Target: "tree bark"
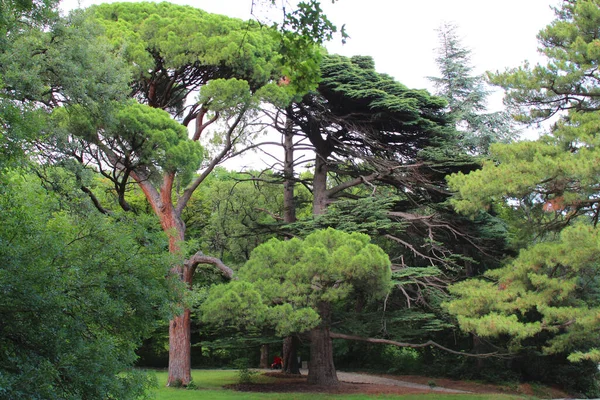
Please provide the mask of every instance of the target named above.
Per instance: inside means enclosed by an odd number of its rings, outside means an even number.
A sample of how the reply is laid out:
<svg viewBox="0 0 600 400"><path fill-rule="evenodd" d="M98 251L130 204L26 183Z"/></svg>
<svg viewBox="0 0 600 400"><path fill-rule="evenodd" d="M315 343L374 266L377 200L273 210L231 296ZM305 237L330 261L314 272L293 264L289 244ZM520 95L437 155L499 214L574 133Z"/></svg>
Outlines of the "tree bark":
<svg viewBox="0 0 600 400"><path fill-rule="evenodd" d="M190 310L186 309L182 314L173 318L169 324L169 354L168 377L167 386L187 386L191 380L191 345L190 314Z"/></svg>
<svg viewBox="0 0 600 400"><path fill-rule="evenodd" d="M310 331L310 355L308 379L309 384L328 386L336 386L339 384L333 360L333 354L332 341L330 335L330 303L322 302L317 305L319 314L321 318L321 324Z"/></svg>
<svg viewBox="0 0 600 400"><path fill-rule="evenodd" d="M291 106L286 109L287 115L284 134L284 166L283 170L284 182L284 222L291 223L296 221L294 198L294 188L295 184L294 177L294 149L293 138L294 134L293 129L293 120L288 116L292 113Z"/></svg>
<svg viewBox="0 0 600 400"><path fill-rule="evenodd" d="M185 308L183 313L174 317L169 323L169 358L167 386L187 386L191 380L191 333L190 310ZM171 203L162 202L168 205L161 207L159 216L163 230L169 235L169 251L174 254L180 252L180 243L184 240L185 234L185 227L180 218L178 218ZM193 276L194 267L185 264L175 266L170 270L171 274L178 276L185 284L187 288L191 288ZM162 192L160 196L165 196Z"/></svg>
<svg viewBox="0 0 600 400"><path fill-rule="evenodd" d="M300 366L298 362L298 354L297 350L299 346L299 339L297 335L292 335L285 338L283 344L283 365L282 372L286 374L299 375L301 374L300 370Z"/></svg>
<svg viewBox="0 0 600 400"><path fill-rule="evenodd" d="M185 308L183 313L173 318L169 324L169 356L168 377L167 386L187 386L191 381L191 333L190 310ZM183 282L185 282L187 288L191 288L193 276L193 267L182 265L172 268L171 273L177 274ZM170 251L175 252L180 249L175 249L170 247Z"/></svg>
<svg viewBox="0 0 600 400"><path fill-rule="evenodd" d="M284 179L284 222L288 223L292 223L296 221L295 205L294 200L294 190L295 186L294 173L293 121L290 116L293 111L290 105L286 110L286 121L284 135L284 167L283 171ZM285 338L283 342L283 361L282 372L286 374L300 375L300 366L297 359L297 351L299 344L299 340L297 336L292 335Z"/></svg>
<svg viewBox="0 0 600 400"><path fill-rule="evenodd" d="M327 175L328 171L327 160L317 153L315 160L315 170L313 180L313 215L320 215L325 213L328 204L327 185Z"/></svg>
<svg viewBox="0 0 600 400"><path fill-rule="evenodd" d="M261 347L260 352L260 362L259 367L263 369L267 369L270 367L269 358L269 345L264 343Z"/></svg>

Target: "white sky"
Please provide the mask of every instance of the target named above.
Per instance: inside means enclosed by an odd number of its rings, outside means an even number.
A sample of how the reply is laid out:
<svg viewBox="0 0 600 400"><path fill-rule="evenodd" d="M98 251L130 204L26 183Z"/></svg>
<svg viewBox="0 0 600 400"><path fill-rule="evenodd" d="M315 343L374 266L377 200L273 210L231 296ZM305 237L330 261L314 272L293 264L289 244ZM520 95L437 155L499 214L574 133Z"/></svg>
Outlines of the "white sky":
<svg viewBox="0 0 600 400"><path fill-rule="evenodd" d="M472 50L472 61L476 73L499 70L520 65L525 60L538 61L536 34L553 19L554 15L550 7L558 4L560 0L505 0L501 1L473 0L339 0L333 5L330 0L322 0L322 6L330 19L339 26L345 24L351 38L343 46L338 38L327 45L329 52L347 55L372 55L378 71L388 73L407 86L413 88L432 88L425 77L439 75L434 60L438 41L436 29L445 21L455 23L464 45ZM251 0L176 0L172 3L187 4L212 12L245 19L250 18ZM65 0L62 5L63 9L75 8L78 4L83 7L104 2L99 0Z"/></svg>
<svg viewBox="0 0 600 400"><path fill-rule="evenodd" d="M505 0L501 1L473 0L339 0L334 4L329 0L322 0L322 6L331 21L340 26L345 23L350 39L343 45L338 37L326 46L330 52L348 56L359 55L369 55L373 57L378 71L389 74L408 87L433 89L426 77L439 75L435 61L436 54L435 50L439 45L436 29L445 21L456 24L464 46L472 50L472 64L477 74L487 71L502 71L507 68L520 66L526 59L535 65L540 59L536 34L555 18L551 7L559 4L561 0ZM252 0L172 0L173 3L190 5L207 11L245 19L251 18L250 12ZM101 0L63 0L62 9L67 10L106 2ZM489 100L490 109L495 110L501 107L501 95L497 94Z"/></svg>

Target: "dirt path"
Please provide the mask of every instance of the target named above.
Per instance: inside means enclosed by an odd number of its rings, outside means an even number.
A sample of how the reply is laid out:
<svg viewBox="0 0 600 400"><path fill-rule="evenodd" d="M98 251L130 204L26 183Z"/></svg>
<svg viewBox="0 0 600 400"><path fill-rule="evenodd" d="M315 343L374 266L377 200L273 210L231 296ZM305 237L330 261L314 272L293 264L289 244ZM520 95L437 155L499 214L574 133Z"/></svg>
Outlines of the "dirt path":
<svg viewBox="0 0 600 400"><path fill-rule="evenodd" d="M551 387L535 387L525 382L515 387L510 386L449 379L445 378L429 378L424 376L410 375L400 376L336 371L340 384L332 387L328 386L308 385L307 380L308 370L303 369L300 376L285 375L274 371L262 372L267 376L278 379L264 383L231 385L233 389L241 391L289 393L295 392L308 393L357 394L425 394L430 393L469 394L504 394L520 396L528 396L551 399L569 398L568 394Z"/></svg>
<svg viewBox="0 0 600 400"><path fill-rule="evenodd" d="M350 383L370 384L396 386L436 392L455 393L472 393L470 392L461 390L451 389L435 386L431 386L403 381L398 379L388 378L366 374L337 371L337 376L340 381ZM301 373L306 374L306 370Z"/></svg>

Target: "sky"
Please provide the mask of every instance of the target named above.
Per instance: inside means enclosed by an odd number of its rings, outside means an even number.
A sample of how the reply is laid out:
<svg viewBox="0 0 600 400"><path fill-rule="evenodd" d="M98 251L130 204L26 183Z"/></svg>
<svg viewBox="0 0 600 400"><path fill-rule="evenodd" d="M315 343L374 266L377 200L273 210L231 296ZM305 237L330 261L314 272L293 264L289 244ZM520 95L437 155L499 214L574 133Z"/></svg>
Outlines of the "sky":
<svg viewBox="0 0 600 400"><path fill-rule="evenodd" d="M536 34L552 20L554 15L550 7L558 4L560 0L510 0L496 1L474 0L337 0L334 4L329 0L322 0L322 6L331 21L340 26L344 24L351 38L344 45L339 38L327 44L328 51L348 56L359 55L369 55L373 57L378 71L389 74L408 87L433 89L426 77L439 75L435 62L435 51L439 43L436 30L445 22L452 22L458 26L458 32L464 45L472 51L472 62L476 73L500 70L521 65L523 61L528 60L534 63L538 61ZM253 0L176 0L172 3L186 4L212 12L245 19L252 17L250 13ZM100 0L67 0L61 4L64 10L105 2Z"/></svg>
<svg viewBox="0 0 600 400"><path fill-rule="evenodd" d="M554 13L551 7L559 4L561 0L505 0L501 1L473 0L338 0L333 4L331 0L322 0L322 6L328 18L338 26L345 24L346 30L350 37L344 45L339 37L326 45L329 52L347 56L360 55L369 55L373 57L378 72L386 73L410 88L434 90L427 77L439 75L435 60L439 42L436 30L446 21L456 25L463 45L472 51L471 58L475 75L490 71L501 71L521 65L526 60L533 64L543 61L538 52L537 33L554 19ZM211 12L244 19L253 18L251 14L252 0L170 0L174 3L190 5ZM61 7L65 10L106 2L101 0L63 0ZM502 93L498 90L488 101L489 111L496 111L502 108ZM524 138L533 139L539 134L534 131L524 131ZM258 13L265 10L258 7ZM276 0L279 5L282 0Z"/></svg>

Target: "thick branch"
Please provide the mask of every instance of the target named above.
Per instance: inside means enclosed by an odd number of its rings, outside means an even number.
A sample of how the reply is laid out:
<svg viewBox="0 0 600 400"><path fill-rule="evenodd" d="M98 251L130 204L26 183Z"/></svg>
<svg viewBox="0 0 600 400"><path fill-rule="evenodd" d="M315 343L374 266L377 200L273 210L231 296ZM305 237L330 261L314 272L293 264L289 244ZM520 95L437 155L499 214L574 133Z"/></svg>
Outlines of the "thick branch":
<svg viewBox="0 0 600 400"><path fill-rule="evenodd" d="M150 182L148 178L144 173L140 172L136 172L132 171L130 175L136 182L142 190L146 198L149 202L153 210L157 215L161 215L162 204L160 195L157 190Z"/></svg>
<svg viewBox="0 0 600 400"><path fill-rule="evenodd" d="M344 190L358 185L367 182L377 179L381 174L379 173L375 173L367 176L360 176L356 178L346 181L338 185L327 190L326 194L329 197Z"/></svg>
<svg viewBox="0 0 600 400"><path fill-rule="evenodd" d="M400 347L419 348L433 346L450 353L464 356L480 358L485 358L494 356L497 357L508 356L508 354L499 354L498 352L477 354L461 352L450 349L430 340L422 344L404 343L385 339L367 338L351 335L342 334L340 333L330 332L330 337L335 338L349 340L362 341L372 343L376 343L392 345Z"/></svg>
<svg viewBox="0 0 600 400"><path fill-rule="evenodd" d="M193 270L200 264L210 264L218 268L223 274L223 275L229 279L233 279L233 270L227 266L218 258L205 255L201 252L198 252L189 259L184 262L185 266Z"/></svg>

